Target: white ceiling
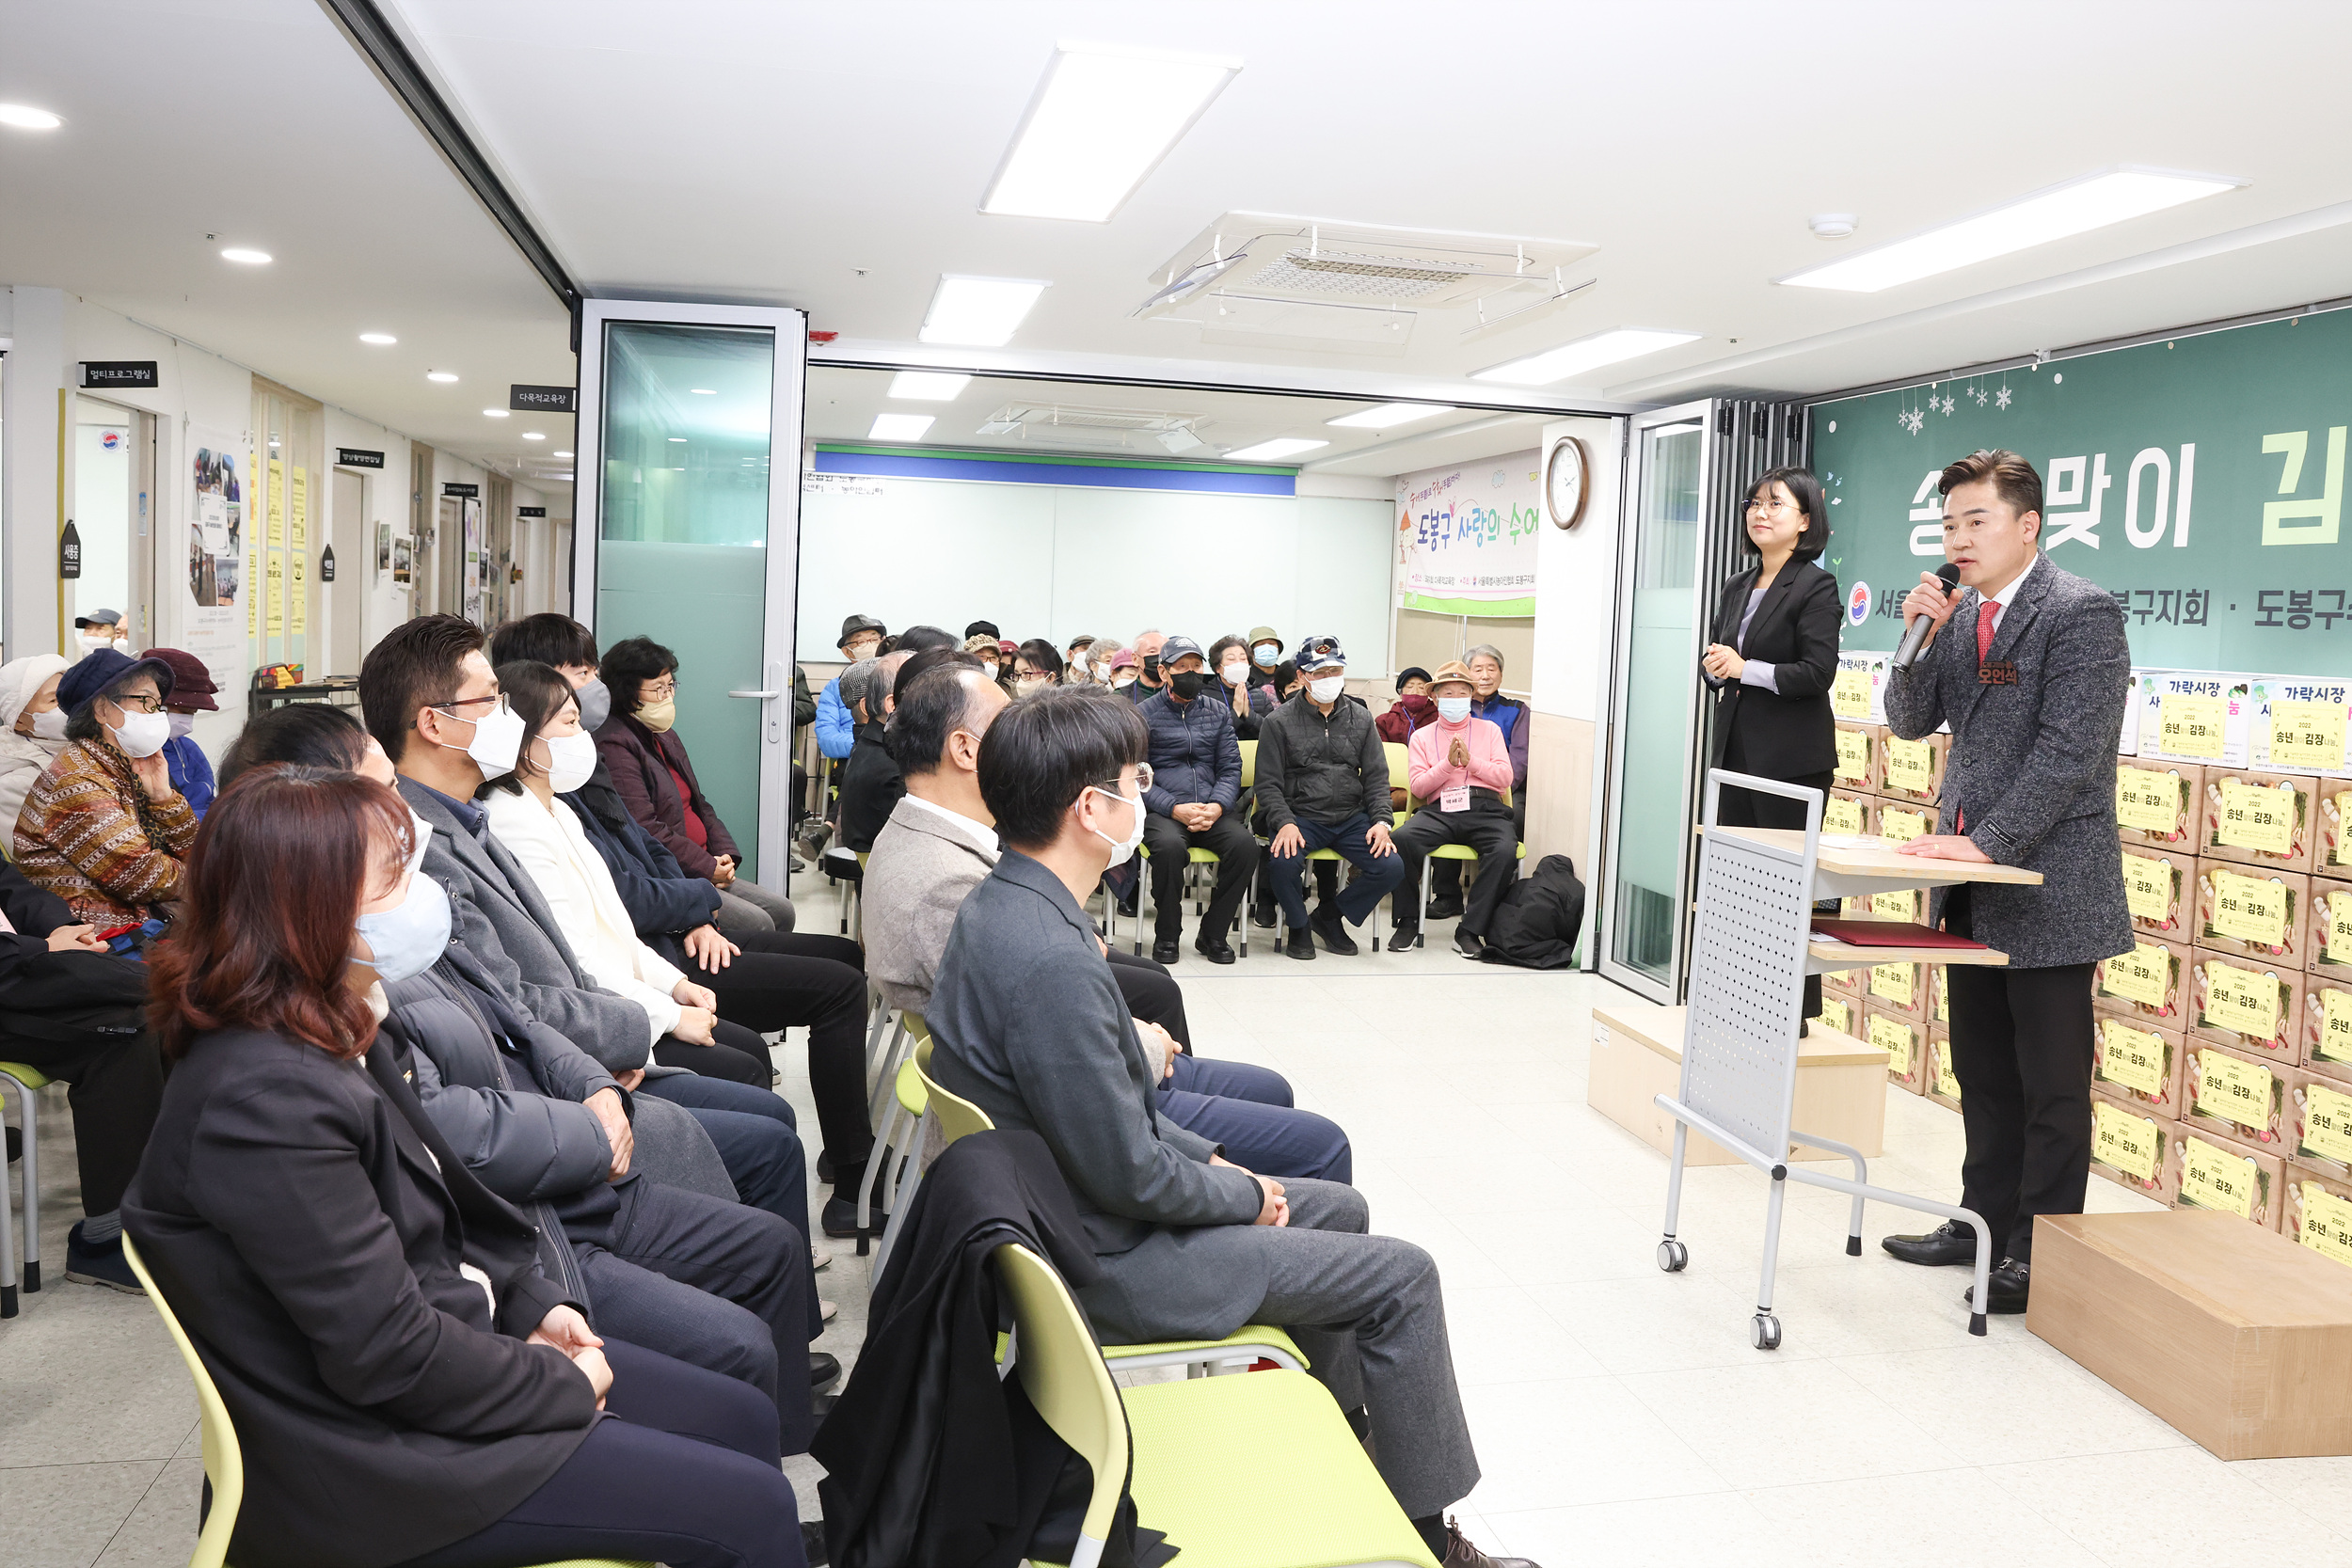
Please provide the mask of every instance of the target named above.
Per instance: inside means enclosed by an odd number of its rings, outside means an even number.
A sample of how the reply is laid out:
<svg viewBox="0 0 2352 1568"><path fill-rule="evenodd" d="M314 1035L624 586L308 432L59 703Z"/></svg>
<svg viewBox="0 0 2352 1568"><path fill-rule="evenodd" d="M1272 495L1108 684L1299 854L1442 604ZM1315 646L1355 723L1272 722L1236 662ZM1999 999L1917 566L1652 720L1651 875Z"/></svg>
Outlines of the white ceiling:
<svg viewBox="0 0 2352 1568"><path fill-rule="evenodd" d="M1661 402L1716 388L1805 393L2343 294L2352 275L2352 130L2336 79L2352 39L2352 6L2073 3L1465 4L1443 10L1383 0L918 4L897 0L386 0L557 256L590 293L792 303L841 339L818 353L865 362L936 361L1464 401L1467 372L1613 325L1688 329L1700 341L1524 397L1481 384L1486 403ZM45 137L0 130L0 280L60 285L435 444L511 468L569 445L568 421L485 420L510 383L571 381L566 322L553 298L312 0L0 0L0 98L55 108L69 124ZM1455 322L1423 316L1396 357L1200 341L1198 328L1130 317L1160 265L1232 211L1594 244L1567 276L1596 283L1528 323L1465 339ZM980 216L976 206L1057 39L1214 51L1244 61L1242 72L1109 224ZM2247 189L1871 296L1782 289L1768 279L1841 252L1806 232L1810 213L1855 212L1867 246L2118 162L2217 172L2249 181ZM941 271L1053 279L1042 304L1006 350L923 350L914 336ZM273 251L267 269L221 262L208 230ZM1269 434L1321 434L1311 405L1267 406ZM1124 406L1180 399L1114 388L1089 395ZM358 343L370 328L402 337L390 350Z"/></svg>

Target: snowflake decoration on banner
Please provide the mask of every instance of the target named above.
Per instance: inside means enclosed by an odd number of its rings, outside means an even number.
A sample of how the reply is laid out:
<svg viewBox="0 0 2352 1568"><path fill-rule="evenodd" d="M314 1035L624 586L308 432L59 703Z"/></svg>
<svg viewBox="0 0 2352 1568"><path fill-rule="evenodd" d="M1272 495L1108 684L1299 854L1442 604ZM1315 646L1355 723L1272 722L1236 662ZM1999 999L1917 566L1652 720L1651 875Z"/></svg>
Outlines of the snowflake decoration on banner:
<svg viewBox="0 0 2352 1568"><path fill-rule="evenodd" d="M1988 403L1988 394L1983 388L1979 388L1973 392L1974 401L1981 408Z"/></svg>
<svg viewBox="0 0 2352 1568"><path fill-rule="evenodd" d="M1914 436L1920 434L1924 423L1924 410L1917 408L1913 408L1901 414L1898 421Z"/></svg>
<svg viewBox="0 0 2352 1568"><path fill-rule="evenodd" d="M1952 396L1947 394L1942 398L1942 411L1946 417L1949 417L1955 412L1956 401Z"/></svg>
<svg viewBox="0 0 2352 1568"><path fill-rule="evenodd" d="M2005 411L2010 406L2011 400L2011 391L2005 386L1998 390L1995 400L1998 409Z"/></svg>

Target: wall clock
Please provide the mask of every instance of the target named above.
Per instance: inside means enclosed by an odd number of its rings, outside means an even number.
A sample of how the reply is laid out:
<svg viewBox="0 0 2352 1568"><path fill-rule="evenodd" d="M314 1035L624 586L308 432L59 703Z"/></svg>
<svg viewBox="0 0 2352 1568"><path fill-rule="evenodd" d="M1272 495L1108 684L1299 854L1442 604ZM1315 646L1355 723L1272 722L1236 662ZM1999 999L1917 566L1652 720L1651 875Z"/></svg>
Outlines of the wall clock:
<svg viewBox="0 0 2352 1568"><path fill-rule="evenodd" d="M1562 530L1573 530L1581 520L1587 499L1588 478L1585 450L1581 440L1570 436L1556 442L1549 456L1545 478L1545 495L1551 522Z"/></svg>

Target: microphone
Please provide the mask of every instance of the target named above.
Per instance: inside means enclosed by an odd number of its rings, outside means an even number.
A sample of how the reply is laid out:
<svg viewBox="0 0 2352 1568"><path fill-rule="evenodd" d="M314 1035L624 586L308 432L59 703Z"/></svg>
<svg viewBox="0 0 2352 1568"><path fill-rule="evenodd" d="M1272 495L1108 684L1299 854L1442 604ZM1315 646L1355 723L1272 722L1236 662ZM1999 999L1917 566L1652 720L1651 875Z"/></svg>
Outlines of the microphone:
<svg viewBox="0 0 2352 1568"><path fill-rule="evenodd" d="M1933 621L1924 614L1915 619L1906 629L1899 646L1890 662L1890 669L1906 672L1916 660L1933 628ZM1957 589L1960 572L1957 564L1947 562L1935 574L1942 583L1947 600Z"/></svg>

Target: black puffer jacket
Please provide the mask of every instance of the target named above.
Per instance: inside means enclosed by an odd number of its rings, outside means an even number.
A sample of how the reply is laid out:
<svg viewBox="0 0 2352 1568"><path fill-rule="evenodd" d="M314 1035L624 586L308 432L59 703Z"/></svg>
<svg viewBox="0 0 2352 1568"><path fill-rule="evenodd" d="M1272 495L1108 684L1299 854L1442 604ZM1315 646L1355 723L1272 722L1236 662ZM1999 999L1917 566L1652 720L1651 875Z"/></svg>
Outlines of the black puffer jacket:
<svg viewBox="0 0 2352 1568"><path fill-rule="evenodd" d="M1302 690L1270 713L1260 728L1255 776L1255 800L1266 832L1270 833L1301 818L1326 825L1341 823L1361 812L1376 824L1392 821L1386 756L1374 719L1365 705L1342 697L1325 717Z"/></svg>

